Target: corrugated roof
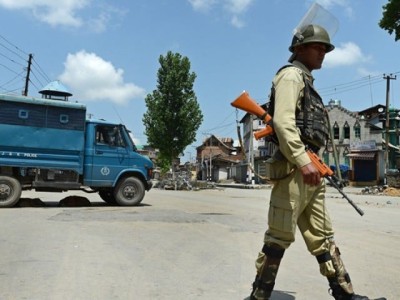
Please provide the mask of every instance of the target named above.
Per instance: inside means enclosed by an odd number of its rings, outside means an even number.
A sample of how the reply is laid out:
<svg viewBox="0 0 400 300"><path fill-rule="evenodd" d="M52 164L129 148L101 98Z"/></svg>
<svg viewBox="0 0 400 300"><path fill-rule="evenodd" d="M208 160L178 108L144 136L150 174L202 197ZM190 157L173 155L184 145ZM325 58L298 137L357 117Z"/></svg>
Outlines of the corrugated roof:
<svg viewBox="0 0 400 300"><path fill-rule="evenodd" d="M54 81L52 82L51 82L47 85L40 91L38 92L41 94L48 95L67 96L72 96L72 92L71 94L66 87L59 81Z"/></svg>
<svg viewBox="0 0 400 300"><path fill-rule="evenodd" d="M364 151L366 152L361 152L351 153L346 156L350 158L350 159L361 160L373 160L375 158L376 152L376 151L373 152L369 151L371 152Z"/></svg>

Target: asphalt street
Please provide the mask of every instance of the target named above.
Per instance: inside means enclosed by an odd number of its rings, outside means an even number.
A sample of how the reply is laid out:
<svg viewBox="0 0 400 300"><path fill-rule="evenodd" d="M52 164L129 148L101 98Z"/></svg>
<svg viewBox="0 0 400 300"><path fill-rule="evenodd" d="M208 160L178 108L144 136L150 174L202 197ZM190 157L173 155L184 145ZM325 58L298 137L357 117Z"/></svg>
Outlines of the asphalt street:
<svg viewBox="0 0 400 300"><path fill-rule="evenodd" d="M212 190L190 191L170 191L154 189L147 193L141 207L120 207L107 205L95 194L85 194L80 192L58 193L23 192L23 198L39 198L45 203L45 207L22 207L0 210L2 221L2 229L0 233L0 300L58 300L161 299L165 300L196 299L219 300L244 299L249 295L255 272L254 261L262 246L263 235L266 228L269 189L245 189L221 188ZM326 201L336 232L336 241L357 293L373 297L384 296L391 300L400 300L400 204L399 197L359 194L360 189L344 188L350 198L365 211L365 215L361 217L334 189L328 188ZM285 253L278 276L272 300L316 300L333 299L328 293L327 280L319 274L319 267L314 257L309 254L299 233L296 241ZM70 194L87 197L92 205L84 207L58 207L59 201Z"/></svg>

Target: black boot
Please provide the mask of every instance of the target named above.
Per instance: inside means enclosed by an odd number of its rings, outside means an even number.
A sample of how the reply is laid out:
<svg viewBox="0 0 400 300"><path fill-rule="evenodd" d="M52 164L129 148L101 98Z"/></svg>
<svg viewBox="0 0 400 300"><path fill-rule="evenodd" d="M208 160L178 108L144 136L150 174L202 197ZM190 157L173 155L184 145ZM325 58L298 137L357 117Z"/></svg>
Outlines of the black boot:
<svg viewBox="0 0 400 300"><path fill-rule="evenodd" d="M336 300L386 300L386 298L380 297L382 298L378 298L372 299L365 296L358 295L354 293L350 294L345 291L340 285L337 279L338 278L328 278L331 294L335 299Z"/></svg>
<svg viewBox="0 0 400 300"><path fill-rule="evenodd" d="M285 251L286 250L275 244L268 244L270 245L265 245L260 253L256 263L257 267L257 275L253 284L253 288L252 292L250 296L250 300L266 300L270 299L272 291L274 287L277 274L281 260Z"/></svg>
<svg viewBox="0 0 400 300"><path fill-rule="evenodd" d="M343 263L339 249L336 245L333 240L329 240L329 252L324 253L316 257L320 265L321 273L327 277L329 282L331 294L336 300L386 300L386 298L381 298L371 299L365 296L362 296L354 293L353 288L350 277ZM333 266L333 270L331 267L328 266Z"/></svg>

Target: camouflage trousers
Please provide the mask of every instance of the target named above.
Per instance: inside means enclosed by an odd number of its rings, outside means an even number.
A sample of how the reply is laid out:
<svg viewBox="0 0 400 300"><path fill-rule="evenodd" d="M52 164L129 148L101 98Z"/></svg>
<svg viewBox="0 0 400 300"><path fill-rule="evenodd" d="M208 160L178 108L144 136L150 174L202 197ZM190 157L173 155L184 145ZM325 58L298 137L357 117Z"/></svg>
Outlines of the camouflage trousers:
<svg viewBox="0 0 400 300"><path fill-rule="evenodd" d="M325 205L325 194L326 188L324 180L317 186L304 185L301 173L297 168L292 174L276 182L273 187L271 193L270 205L268 215L268 229L265 234L264 243L267 244L273 243L287 249L295 239L296 230L298 227L311 254L316 256L322 253L329 252L330 249L328 240L333 238L334 233L331 221Z"/></svg>

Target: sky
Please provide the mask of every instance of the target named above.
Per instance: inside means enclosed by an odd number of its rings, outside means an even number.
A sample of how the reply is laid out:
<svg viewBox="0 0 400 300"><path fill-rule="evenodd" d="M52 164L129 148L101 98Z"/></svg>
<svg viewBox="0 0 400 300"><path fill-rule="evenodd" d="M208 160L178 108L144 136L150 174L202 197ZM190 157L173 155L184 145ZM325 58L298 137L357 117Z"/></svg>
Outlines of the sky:
<svg viewBox="0 0 400 300"><path fill-rule="evenodd" d="M59 80L74 95L68 100L86 104L87 110L93 117L123 123L131 130L136 144L144 146L147 142L142 118L147 109L144 98L156 88L160 56L172 51L188 58L191 63L191 72L197 73L194 88L204 119L196 135L197 140L184 150L182 161L194 159L197 147L212 133L216 136L237 139L236 124L245 114L229 105L245 89L260 105L267 101L272 79L277 70L287 63L293 32L315 1L305 0L95 0L0 0L0 16L3 26L0 32L0 94L21 94L24 88L29 54L33 54L33 58L28 95L32 97L42 97L38 92L51 81ZM388 0L316 0L330 18L323 18L332 34L331 41L337 48L326 55L322 70L314 70L315 84L326 104L332 99L339 100L343 107L351 111L359 111L378 104L386 104L386 77L391 77L389 97L391 107L400 108L400 65L399 52L400 42L395 42L394 36L380 28L378 24L382 16L382 7Z"/></svg>

